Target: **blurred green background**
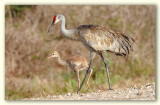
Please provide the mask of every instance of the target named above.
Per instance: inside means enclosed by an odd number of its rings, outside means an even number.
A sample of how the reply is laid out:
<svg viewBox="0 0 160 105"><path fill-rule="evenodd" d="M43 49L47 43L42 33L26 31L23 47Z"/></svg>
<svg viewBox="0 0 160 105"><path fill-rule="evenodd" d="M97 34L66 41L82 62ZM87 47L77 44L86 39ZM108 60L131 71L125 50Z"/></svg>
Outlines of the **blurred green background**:
<svg viewBox="0 0 160 105"><path fill-rule="evenodd" d="M58 64L56 59L47 59L47 57L51 55L54 50L57 50L60 54L62 59L65 59L69 56L76 55L80 55L85 57L89 62L89 51L79 42L69 40L63 37L60 31L60 23L54 26L49 34L47 33L48 29L51 24L53 16L59 13L63 14L66 18L66 28L71 29L77 26L85 24L95 24L118 30L126 33L133 37L136 41L135 49L133 53L127 57L120 57L109 53L105 53L105 57L107 61L109 67L111 83L113 89L122 88L126 88L130 87L134 85L140 85L148 83L155 83L155 23L156 7L153 5L83 5L6 5L5 8L5 98L8 100L15 100L32 97L47 96L47 95L72 93L77 91L78 87L77 79L75 73L67 68ZM93 62L92 69L93 67L93 73L91 77L90 82L91 91L103 90L108 91L108 82L104 64L99 56L96 56ZM81 92L88 92L86 85L85 84L82 88ZM85 74L85 70L80 73L81 81Z"/></svg>

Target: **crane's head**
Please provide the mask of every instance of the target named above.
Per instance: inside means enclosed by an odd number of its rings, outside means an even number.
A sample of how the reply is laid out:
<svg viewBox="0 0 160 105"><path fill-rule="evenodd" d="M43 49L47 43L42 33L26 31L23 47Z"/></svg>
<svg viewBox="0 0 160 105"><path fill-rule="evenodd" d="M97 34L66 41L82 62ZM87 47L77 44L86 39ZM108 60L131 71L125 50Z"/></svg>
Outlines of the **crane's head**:
<svg viewBox="0 0 160 105"><path fill-rule="evenodd" d="M63 15L59 14L58 14L54 16L53 19L52 23L48 30L48 34L49 33L52 27L53 25L54 27L54 23L55 24L62 20Z"/></svg>
<svg viewBox="0 0 160 105"><path fill-rule="evenodd" d="M47 57L50 58L58 57L59 55L57 51L54 51L51 56Z"/></svg>

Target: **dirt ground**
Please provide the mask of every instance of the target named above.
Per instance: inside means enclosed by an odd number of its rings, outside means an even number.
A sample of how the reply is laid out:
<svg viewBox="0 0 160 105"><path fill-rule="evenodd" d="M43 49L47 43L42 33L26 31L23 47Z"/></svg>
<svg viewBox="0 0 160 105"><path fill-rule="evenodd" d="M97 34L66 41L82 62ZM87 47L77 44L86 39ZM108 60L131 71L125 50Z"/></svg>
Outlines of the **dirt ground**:
<svg viewBox="0 0 160 105"><path fill-rule="evenodd" d="M141 86L140 87L134 86L130 88L122 89L116 89L112 90L104 91L99 90L95 92L82 93L76 94L78 93L70 93L63 95L49 95L46 97L36 97L38 98L32 97L34 98L22 99L25 100L155 100L155 84L149 84L148 82L148 84Z"/></svg>

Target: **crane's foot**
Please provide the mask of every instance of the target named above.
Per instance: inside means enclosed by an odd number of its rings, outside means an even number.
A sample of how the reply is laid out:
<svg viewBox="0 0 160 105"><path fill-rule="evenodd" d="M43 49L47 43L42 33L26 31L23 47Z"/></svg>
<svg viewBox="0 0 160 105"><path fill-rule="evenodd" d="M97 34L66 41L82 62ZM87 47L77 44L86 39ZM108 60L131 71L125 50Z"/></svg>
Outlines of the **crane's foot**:
<svg viewBox="0 0 160 105"><path fill-rule="evenodd" d="M114 90L111 88L109 88L109 90Z"/></svg>
<svg viewBox="0 0 160 105"><path fill-rule="evenodd" d="M77 92L78 95L81 89L80 87Z"/></svg>
<svg viewBox="0 0 160 105"><path fill-rule="evenodd" d="M77 91L77 94L79 94L79 91Z"/></svg>

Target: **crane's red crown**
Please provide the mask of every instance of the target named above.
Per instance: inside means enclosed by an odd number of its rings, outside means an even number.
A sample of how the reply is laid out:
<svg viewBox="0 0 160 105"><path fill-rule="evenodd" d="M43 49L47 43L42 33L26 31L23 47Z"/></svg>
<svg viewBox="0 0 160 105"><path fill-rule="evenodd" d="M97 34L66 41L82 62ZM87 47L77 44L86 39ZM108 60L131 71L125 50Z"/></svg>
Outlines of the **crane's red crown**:
<svg viewBox="0 0 160 105"><path fill-rule="evenodd" d="M53 22L55 22L57 16L55 15L53 18Z"/></svg>

